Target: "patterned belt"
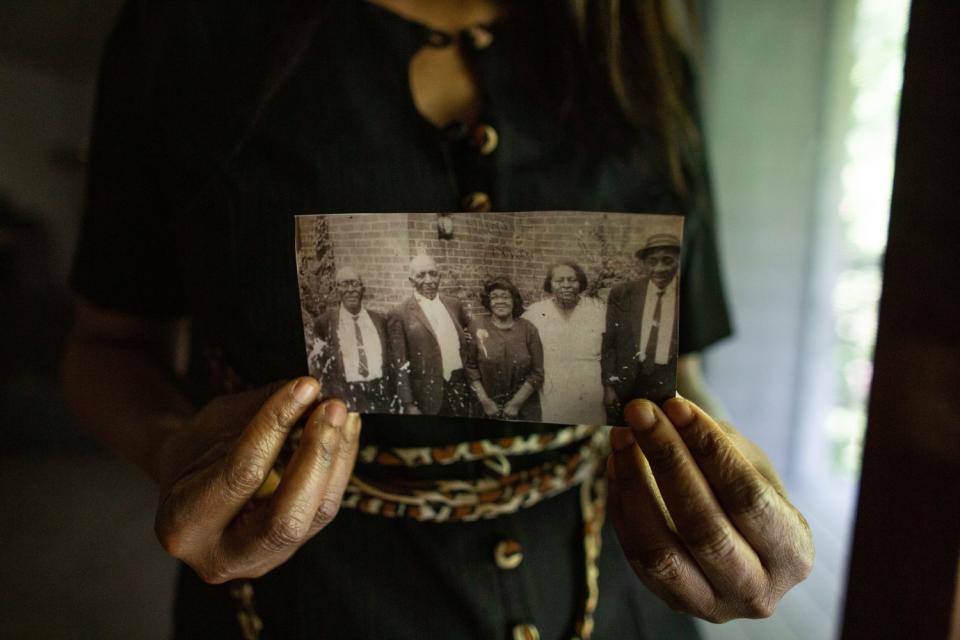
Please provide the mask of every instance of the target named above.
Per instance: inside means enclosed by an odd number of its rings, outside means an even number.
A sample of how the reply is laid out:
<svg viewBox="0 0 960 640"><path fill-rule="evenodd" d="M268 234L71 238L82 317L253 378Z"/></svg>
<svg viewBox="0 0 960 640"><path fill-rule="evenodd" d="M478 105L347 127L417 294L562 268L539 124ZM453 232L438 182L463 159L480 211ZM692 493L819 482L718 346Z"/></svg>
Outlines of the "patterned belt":
<svg viewBox="0 0 960 640"><path fill-rule="evenodd" d="M360 469L353 475L343 498L342 506L373 514L388 517L407 517L423 522L443 522L472 521L493 518L527 508L592 478L606 441L602 428L581 425L554 432L490 440L481 440L440 447L378 449L375 445L364 447L358 455L358 462L382 468L397 467L416 467L480 461L488 472L487 476L475 479L412 481L394 478L384 481L363 476ZM517 472L512 471L509 456L537 454L565 448L574 448L555 459Z"/></svg>

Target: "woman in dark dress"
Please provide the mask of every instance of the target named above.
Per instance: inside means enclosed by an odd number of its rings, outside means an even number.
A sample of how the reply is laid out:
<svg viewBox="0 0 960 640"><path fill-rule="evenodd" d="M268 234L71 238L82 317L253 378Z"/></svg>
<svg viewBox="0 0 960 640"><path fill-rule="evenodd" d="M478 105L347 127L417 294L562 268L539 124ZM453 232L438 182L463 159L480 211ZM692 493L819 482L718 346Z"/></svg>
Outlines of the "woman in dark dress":
<svg viewBox="0 0 960 640"><path fill-rule="evenodd" d="M688 58L694 25L674 0L517 1L471 0L295 0L241 3L222 0L128 0L104 52L91 146L86 208L72 281L79 298L64 370L69 401L84 425L155 478L161 495L155 527L162 546L184 564L177 591L175 630L179 638L324 638L328 640L450 638L680 638L694 635L693 623L664 604L711 620L768 615L785 590L805 576L812 555L809 533L761 453L684 401L627 406L628 429L614 429L609 460L596 430L553 429L534 423L381 415L349 418L341 401L320 399L321 385L306 374L293 242L296 213L567 210L679 213L685 216L678 389L688 398L700 399L696 353L729 334ZM284 443L297 423L305 424L293 458L283 459ZM606 503L597 470L611 473Z"/></svg>
<svg viewBox="0 0 960 640"><path fill-rule="evenodd" d="M533 421L541 420L539 396L536 392L544 381L543 349L537 329L528 321L520 317L523 310L523 301L518 289L507 278L495 278L485 284L480 296L481 302L490 315L474 317L468 329L472 337L469 360L466 365L467 374L481 411L480 416Z"/></svg>

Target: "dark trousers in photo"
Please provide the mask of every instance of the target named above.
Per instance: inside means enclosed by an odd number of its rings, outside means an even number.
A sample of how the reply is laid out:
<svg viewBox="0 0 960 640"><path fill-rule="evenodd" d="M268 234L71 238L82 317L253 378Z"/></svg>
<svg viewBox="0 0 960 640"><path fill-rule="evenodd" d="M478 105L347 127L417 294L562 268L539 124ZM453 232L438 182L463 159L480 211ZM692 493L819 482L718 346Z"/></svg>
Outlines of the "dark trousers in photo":
<svg viewBox="0 0 960 640"><path fill-rule="evenodd" d="M352 410L361 413L382 413L389 412L391 408L384 377L371 380L347 383L347 395L345 399Z"/></svg>

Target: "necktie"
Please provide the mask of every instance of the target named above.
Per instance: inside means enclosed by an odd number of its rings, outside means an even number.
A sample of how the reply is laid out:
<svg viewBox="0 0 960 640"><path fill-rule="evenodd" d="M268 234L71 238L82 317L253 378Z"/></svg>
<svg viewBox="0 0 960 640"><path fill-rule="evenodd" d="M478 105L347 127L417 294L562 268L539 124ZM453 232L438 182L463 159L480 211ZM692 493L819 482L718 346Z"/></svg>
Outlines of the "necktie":
<svg viewBox="0 0 960 640"><path fill-rule="evenodd" d="M652 372L654 368L659 336L659 329L661 318L662 302L664 290L657 291L657 300L652 318L651 326L646 347L643 365L643 369L648 372Z"/></svg>
<svg viewBox="0 0 960 640"><path fill-rule="evenodd" d="M352 316L355 330L355 334L358 353L358 374L365 379L369 374L369 368L362 337L362 333L360 328L357 315Z"/></svg>

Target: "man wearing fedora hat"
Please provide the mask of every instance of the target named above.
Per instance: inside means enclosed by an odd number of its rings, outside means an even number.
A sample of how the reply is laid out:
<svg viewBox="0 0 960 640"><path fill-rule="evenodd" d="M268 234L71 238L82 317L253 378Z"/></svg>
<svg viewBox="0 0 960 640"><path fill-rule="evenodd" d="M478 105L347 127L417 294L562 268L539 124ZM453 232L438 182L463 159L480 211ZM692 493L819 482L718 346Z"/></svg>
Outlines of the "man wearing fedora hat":
<svg viewBox="0 0 960 640"><path fill-rule="evenodd" d="M675 394L678 345L678 306L677 277L680 263L681 243L679 238L670 234L653 234L635 254L643 276L636 280L616 285L609 294L601 362L605 406L610 424L622 424L624 404L633 398L646 398L659 404Z"/></svg>

